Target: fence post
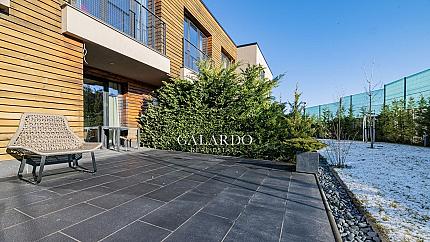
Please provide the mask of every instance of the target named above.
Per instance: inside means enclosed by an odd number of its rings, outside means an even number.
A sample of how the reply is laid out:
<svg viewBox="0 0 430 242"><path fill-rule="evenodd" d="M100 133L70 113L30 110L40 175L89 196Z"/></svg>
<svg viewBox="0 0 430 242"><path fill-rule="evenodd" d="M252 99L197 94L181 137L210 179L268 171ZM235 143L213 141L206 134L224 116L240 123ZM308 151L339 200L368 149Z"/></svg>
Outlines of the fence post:
<svg viewBox="0 0 430 242"><path fill-rule="evenodd" d="M404 77L404 96L403 94L404 98L403 97L404 105L404 109L406 109L406 105L407 101L406 99L407 95L407 84L406 77Z"/></svg>
<svg viewBox="0 0 430 242"><path fill-rule="evenodd" d="M383 107L385 107L386 103L386 86L384 83L383 96Z"/></svg>

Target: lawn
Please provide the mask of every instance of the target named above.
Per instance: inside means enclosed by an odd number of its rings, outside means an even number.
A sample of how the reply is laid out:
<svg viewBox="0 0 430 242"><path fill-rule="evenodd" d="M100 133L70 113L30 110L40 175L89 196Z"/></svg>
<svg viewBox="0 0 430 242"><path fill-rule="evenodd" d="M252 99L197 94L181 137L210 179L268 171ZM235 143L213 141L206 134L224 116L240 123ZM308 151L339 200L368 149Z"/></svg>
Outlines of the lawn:
<svg viewBox="0 0 430 242"><path fill-rule="evenodd" d="M374 149L369 149L370 145L362 142L353 142L347 161L348 168L340 169L335 169L343 181L362 203L377 221L386 231L391 241L429 241L430 235L430 150L429 148L387 143L377 143Z"/></svg>

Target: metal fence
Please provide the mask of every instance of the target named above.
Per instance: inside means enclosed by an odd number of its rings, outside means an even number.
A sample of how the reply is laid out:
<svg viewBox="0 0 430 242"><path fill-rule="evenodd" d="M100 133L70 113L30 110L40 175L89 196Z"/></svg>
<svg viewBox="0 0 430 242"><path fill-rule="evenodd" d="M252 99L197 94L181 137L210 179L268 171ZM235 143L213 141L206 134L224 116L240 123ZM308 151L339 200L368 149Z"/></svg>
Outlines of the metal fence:
<svg viewBox="0 0 430 242"><path fill-rule="evenodd" d="M411 75L384 85L383 89L377 89L372 92L372 99L371 112L378 115L384 105L389 105L395 101L404 101L405 108L408 101L412 98L415 102L415 108L418 101L422 96L428 100L430 97L430 69L424 71ZM347 115L350 109L355 117L361 117L365 113L369 113L369 94L365 92L342 97L340 100L342 107ZM327 104L319 105L306 108L306 114L311 116L322 117L323 113L327 110L334 115L338 110L339 106L339 102L335 102Z"/></svg>
<svg viewBox="0 0 430 242"><path fill-rule="evenodd" d="M166 54L166 24L157 16L154 13L155 6L153 0L70 0L70 4L80 10L96 18L137 41L153 49L162 54Z"/></svg>

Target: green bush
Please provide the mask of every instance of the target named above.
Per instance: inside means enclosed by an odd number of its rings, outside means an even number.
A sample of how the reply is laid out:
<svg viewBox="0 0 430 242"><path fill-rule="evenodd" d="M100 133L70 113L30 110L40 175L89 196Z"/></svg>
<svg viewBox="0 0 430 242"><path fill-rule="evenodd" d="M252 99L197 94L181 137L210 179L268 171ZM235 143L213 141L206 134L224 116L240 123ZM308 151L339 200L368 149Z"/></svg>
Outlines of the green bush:
<svg viewBox="0 0 430 242"><path fill-rule="evenodd" d="M303 152L311 152L316 151L325 147L326 145L313 138L293 138L295 139L291 139L284 142L284 150L290 153L286 154L287 158L287 159L295 161L294 160L295 154Z"/></svg>
<svg viewBox="0 0 430 242"><path fill-rule="evenodd" d="M177 79L167 82L153 94L158 98L156 104L150 103L144 107L143 114L139 120L142 130L142 141L145 146L155 148L169 150L188 151L213 154L238 156L276 160L289 160L295 151L285 150L288 146L284 142L297 136L303 138L312 136L311 120L299 114L302 107L298 99L301 94L296 95L295 102L292 106L293 112L285 114L285 104L277 102L270 96L271 92L277 85L280 77L271 80L260 77L264 67L258 66L250 66L241 72L237 72L237 65L231 65L226 68L217 67L210 63L200 63L200 71L196 80L185 80ZM182 141L189 140L193 137L218 137L222 135L236 135L242 137L248 135L254 139L251 145L220 145L215 144L197 145L192 142L185 145ZM294 123L294 130L289 126ZM293 146L301 150L305 148ZM179 137L182 142L177 142Z"/></svg>

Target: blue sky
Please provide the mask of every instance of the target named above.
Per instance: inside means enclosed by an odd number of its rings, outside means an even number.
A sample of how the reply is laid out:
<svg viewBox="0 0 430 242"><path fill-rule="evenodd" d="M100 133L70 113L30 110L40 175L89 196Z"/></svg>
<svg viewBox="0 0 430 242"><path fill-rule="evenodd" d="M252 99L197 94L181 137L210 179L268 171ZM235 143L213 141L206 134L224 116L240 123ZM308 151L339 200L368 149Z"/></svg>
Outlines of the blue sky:
<svg viewBox="0 0 430 242"><path fill-rule="evenodd" d="M274 74L286 73L280 85L274 92L274 96L283 101L291 100L293 91L297 82L308 106L332 102L339 96L363 92L365 84L364 70L374 69L375 82L383 84L396 80L408 75L430 68L430 0L368 0L352 1L339 0L335 1L325 0L276 0L266 1L244 0L203 0L237 45L252 42L258 42Z"/></svg>

